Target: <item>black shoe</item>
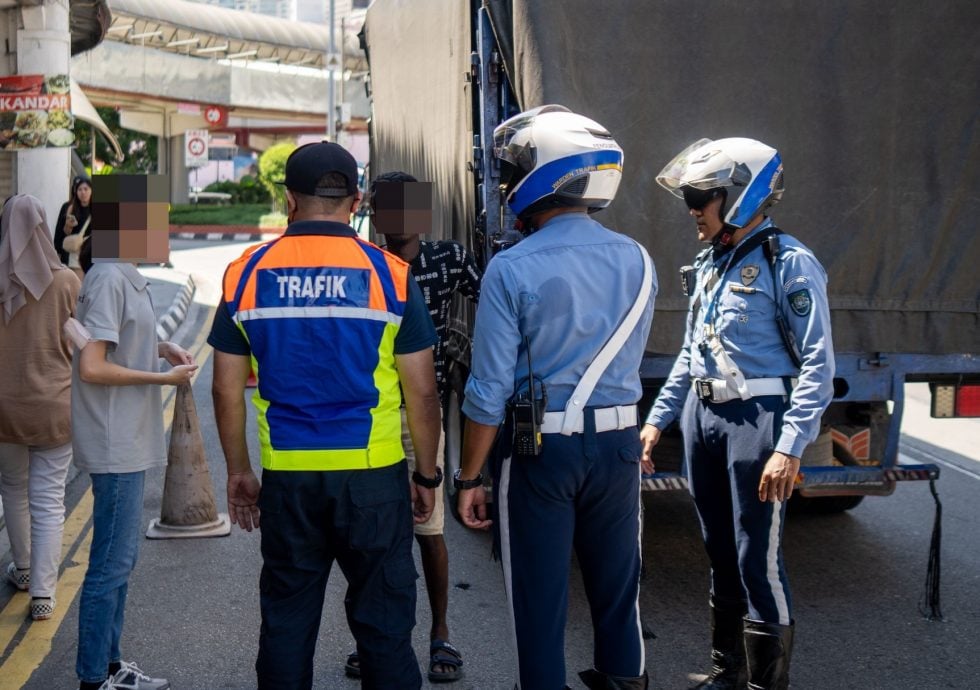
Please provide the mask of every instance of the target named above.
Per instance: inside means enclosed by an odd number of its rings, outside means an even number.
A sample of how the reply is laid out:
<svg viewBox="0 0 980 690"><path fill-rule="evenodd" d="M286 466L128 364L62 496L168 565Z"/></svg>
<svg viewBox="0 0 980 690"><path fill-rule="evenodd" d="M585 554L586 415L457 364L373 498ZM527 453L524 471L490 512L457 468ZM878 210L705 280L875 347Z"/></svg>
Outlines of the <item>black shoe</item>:
<svg viewBox="0 0 980 690"><path fill-rule="evenodd" d="M746 687L746 666L743 642L743 618L747 609L744 601L712 597L710 602L712 641L711 661L712 665L710 672L705 676L691 676L692 680L701 681L692 687L704 690L740 690Z"/></svg>
<svg viewBox="0 0 980 690"><path fill-rule="evenodd" d="M793 643L793 623L787 626L744 620L744 636L748 665L748 689L753 690L786 690L789 686L789 672Z"/></svg>
<svg viewBox="0 0 980 690"><path fill-rule="evenodd" d="M357 651L355 651L348 655L345 664L345 675L348 677L357 679L361 678L361 672L359 656Z"/></svg>
<svg viewBox="0 0 980 690"><path fill-rule="evenodd" d="M646 690L648 687L648 677L645 672L643 676L630 678L614 676L602 673L594 669L590 669L579 673L579 675L582 680L590 690Z"/></svg>

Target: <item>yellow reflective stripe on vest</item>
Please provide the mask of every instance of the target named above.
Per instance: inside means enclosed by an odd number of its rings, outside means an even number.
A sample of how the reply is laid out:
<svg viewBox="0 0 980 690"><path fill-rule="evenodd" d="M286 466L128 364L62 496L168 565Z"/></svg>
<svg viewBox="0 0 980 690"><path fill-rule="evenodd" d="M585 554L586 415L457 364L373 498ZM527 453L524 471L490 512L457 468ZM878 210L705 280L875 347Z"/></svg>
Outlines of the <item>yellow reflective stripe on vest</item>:
<svg viewBox="0 0 980 690"><path fill-rule="evenodd" d="M395 442L375 443L368 449L336 450L299 450L279 451L269 448L267 444L262 444L261 463L264 469L284 471L321 471L360 470L390 466L402 461L405 456L400 440Z"/></svg>
<svg viewBox="0 0 980 690"><path fill-rule="evenodd" d="M380 359L374 371L374 384L379 393L378 405L371 410L373 421L368 447L374 447L395 435L400 441L402 431L400 410L402 398L400 383L394 359L394 341L398 331L397 326L389 325L385 328L379 347Z"/></svg>
<svg viewBox="0 0 980 690"><path fill-rule="evenodd" d="M382 421L394 415L375 415L375 425L386 426L387 436L375 429L372 433L370 447L366 449L309 450L276 450L270 445L269 428L265 416L269 403L261 398L256 388L253 398L260 420L258 427L261 466L265 469L285 471L312 471L357 470L390 466L399 462L406 457L401 442L400 413L398 409L400 402L395 404L398 424L397 428ZM397 434L391 435L395 429Z"/></svg>

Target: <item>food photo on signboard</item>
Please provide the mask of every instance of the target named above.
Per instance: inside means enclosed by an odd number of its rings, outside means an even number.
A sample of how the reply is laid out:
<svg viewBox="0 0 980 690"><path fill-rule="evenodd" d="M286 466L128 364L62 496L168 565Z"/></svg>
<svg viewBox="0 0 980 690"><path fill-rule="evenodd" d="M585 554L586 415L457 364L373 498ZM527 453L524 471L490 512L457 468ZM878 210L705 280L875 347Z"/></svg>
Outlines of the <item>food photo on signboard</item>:
<svg viewBox="0 0 980 690"><path fill-rule="evenodd" d="M17 150L56 147L68 147L74 145L74 119L71 113L70 78L65 74L53 75L18 75L0 78L0 150Z"/></svg>

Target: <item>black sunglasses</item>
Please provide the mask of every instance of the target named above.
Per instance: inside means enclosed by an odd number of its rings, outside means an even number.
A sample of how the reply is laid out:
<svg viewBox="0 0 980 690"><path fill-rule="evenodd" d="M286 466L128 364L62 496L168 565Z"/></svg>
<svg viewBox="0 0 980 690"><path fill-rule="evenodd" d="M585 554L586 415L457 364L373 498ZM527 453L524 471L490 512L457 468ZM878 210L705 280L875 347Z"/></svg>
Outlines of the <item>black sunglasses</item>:
<svg viewBox="0 0 980 690"><path fill-rule="evenodd" d="M724 194L724 189L717 188L706 190L702 190L691 187L684 187L682 190L684 200L689 209L700 211L714 199Z"/></svg>

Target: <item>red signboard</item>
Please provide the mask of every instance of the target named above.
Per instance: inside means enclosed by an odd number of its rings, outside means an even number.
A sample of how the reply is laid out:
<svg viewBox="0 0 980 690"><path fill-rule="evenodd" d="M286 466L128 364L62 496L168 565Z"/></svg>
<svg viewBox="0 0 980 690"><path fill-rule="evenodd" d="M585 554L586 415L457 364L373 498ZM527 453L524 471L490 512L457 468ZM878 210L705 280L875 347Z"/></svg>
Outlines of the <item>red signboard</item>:
<svg viewBox="0 0 980 690"><path fill-rule="evenodd" d="M67 74L55 75L18 75L0 78L0 149L24 149L71 146L74 142L74 119L71 113L70 80Z"/></svg>
<svg viewBox="0 0 980 690"><path fill-rule="evenodd" d="M223 127L227 124L228 114L227 109L221 106L211 105L206 108L204 114L205 120L208 126L213 128L218 127Z"/></svg>

